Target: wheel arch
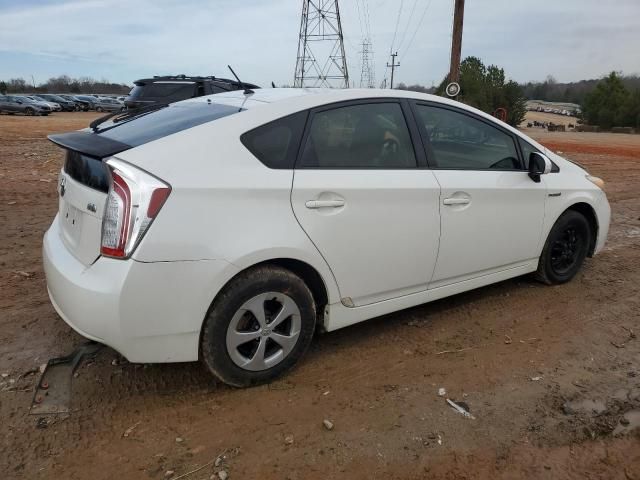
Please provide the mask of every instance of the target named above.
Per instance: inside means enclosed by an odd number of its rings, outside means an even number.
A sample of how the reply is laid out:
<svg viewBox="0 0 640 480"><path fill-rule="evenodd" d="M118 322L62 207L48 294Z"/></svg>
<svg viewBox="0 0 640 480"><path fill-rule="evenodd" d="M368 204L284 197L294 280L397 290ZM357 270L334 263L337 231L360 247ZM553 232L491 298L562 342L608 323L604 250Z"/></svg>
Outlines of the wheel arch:
<svg viewBox="0 0 640 480"><path fill-rule="evenodd" d="M590 258L593 256L597 242L599 226L597 215L594 208L589 204L585 202L578 202L568 207L565 211L575 211L583 215L587 220L589 224L591 232L591 235L589 247L587 254Z"/></svg>
<svg viewBox="0 0 640 480"><path fill-rule="evenodd" d="M310 290L312 294L316 308L317 318L317 325L324 329L324 313L326 305L329 303L329 292L327 284L322 276L315 267L308 263L299 259L284 257L277 257L255 262L237 271L227 279L220 289L216 293L207 309L207 315L216 302L220 295L229 284L240 275L255 268L272 265L280 267L288 270L300 277ZM198 351L200 356L202 332L206 314L200 328L200 339L198 343Z"/></svg>

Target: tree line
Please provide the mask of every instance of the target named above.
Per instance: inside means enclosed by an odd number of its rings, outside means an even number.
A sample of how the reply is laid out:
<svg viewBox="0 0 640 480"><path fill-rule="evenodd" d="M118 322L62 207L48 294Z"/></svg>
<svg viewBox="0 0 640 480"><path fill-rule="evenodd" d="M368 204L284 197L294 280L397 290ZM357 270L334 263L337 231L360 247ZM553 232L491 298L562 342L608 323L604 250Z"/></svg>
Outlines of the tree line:
<svg viewBox="0 0 640 480"><path fill-rule="evenodd" d="M603 80L602 78L577 81L578 82L559 83L553 76L549 75L543 82L529 82L522 85L524 96L528 99L555 102L573 103L583 105L587 97L597 86ZM626 89L633 91L640 89L640 76L616 74Z"/></svg>
<svg viewBox="0 0 640 480"><path fill-rule="evenodd" d="M98 80L88 77L73 78L66 75L53 77L44 82L34 86L34 84L27 81L23 78L12 78L6 81L0 81L0 93L58 93L79 94L83 93L126 94L131 90L131 86L125 84L110 82L104 79Z"/></svg>
<svg viewBox="0 0 640 480"><path fill-rule="evenodd" d="M524 120L526 113L526 100L521 86L513 80L507 80L504 69L494 65L485 66L479 58L471 56L462 61L460 67L460 81L461 93L457 96L457 100L493 115L500 108L504 108L507 114L506 122L513 126L517 126ZM428 88L418 85L407 86L401 83L397 88L445 96L445 89L449 81L447 75L437 87Z"/></svg>

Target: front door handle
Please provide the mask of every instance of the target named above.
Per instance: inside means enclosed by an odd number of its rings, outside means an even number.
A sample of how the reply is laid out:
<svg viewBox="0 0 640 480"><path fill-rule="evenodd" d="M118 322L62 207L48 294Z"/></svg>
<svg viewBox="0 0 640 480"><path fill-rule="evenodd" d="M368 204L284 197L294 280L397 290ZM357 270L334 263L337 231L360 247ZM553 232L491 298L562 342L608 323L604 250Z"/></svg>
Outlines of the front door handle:
<svg viewBox="0 0 640 480"><path fill-rule="evenodd" d="M310 209L329 208L337 208L342 207L346 204L344 200L310 200L305 203L306 207Z"/></svg>
<svg viewBox="0 0 640 480"><path fill-rule="evenodd" d="M464 205L469 204L471 200L468 198L450 197L452 198L446 198L443 200L443 204L446 205Z"/></svg>

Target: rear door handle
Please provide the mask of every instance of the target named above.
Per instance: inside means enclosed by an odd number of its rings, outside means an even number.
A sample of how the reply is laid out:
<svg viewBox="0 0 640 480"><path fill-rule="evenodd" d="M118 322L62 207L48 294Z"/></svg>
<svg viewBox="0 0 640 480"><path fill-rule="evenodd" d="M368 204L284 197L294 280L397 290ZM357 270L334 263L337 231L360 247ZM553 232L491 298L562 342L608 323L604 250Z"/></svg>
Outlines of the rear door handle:
<svg viewBox="0 0 640 480"><path fill-rule="evenodd" d="M345 205L345 200L310 200L305 203L305 206L310 209L329 208L337 208L341 207Z"/></svg>
<svg viewBox="0 0 640 480"><path fill-rule="evenodd" d="M464 205L469 204L471 200L468 198L462 198L453 197L449 198L445 198L442 203L445 205Z"/></svg>

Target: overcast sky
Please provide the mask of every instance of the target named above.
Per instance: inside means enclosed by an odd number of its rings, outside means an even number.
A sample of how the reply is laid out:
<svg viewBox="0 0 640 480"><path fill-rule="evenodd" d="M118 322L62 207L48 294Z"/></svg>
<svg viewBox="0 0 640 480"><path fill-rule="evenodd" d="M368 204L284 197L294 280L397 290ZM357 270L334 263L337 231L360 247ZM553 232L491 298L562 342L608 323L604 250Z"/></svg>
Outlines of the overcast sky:
<svg viewBox="0 0 640 480"><path fill-rule="evenodd" d="M160 74L229 75L226 66L229 62L243 80L266 86L272 81L279 85L293 83L302 0L175 0L0 0L0 79L34 76L36 83L56 75L87 76L128 83L138 78ZM640 0L466 0L463 46L463 56L476 55L487 64L496 64L504 68L508 76L518 81L542 80L551 73L559 82L599 77L613 70L640 74ZM360 43L366 30L362 12L368 7L374 55L376 84L387 74L385 67L394 37L401 65L396 72L396 82L430 84L439 82L448 70L453 0L340 0L343 29L351 79L358 84L360 79Z"/></svg>

